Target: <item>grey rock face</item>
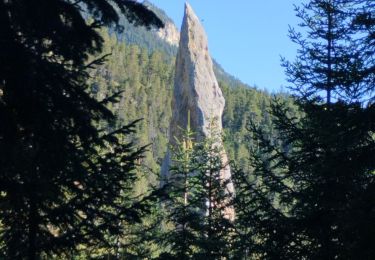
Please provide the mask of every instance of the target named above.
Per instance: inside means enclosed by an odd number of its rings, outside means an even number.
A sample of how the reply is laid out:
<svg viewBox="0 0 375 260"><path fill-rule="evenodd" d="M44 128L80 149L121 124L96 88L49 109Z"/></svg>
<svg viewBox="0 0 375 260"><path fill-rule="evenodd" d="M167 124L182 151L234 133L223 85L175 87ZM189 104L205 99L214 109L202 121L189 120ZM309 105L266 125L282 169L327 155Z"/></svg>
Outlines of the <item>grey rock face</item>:
<svg viewBox="0 0 375 260"><path fill-rule="evenodd" d="M167 22L164 28L160 28L157 32L157 34L160 38L164 40L171 45L176 46L178 46L180 34L179 32L173 23Z"/></svg>
<svg viewBox="0 0 375 260"><path fill-rule="evenodd" d="M225 104L225 100L214 73L212 60L208 50L208 41L204 30L198 18L189 4L185 4L185 13L181 30L179 47L176 62L176 66L174 92L172 103L173 110L172 119L170 127L170 144L175 145L175 137L180 138L182 129L186 129L188 120L188 111L190 111L190 127L196 134L196 138L199 142L210 135L210 124L214 119L216 127L215 131L221 133L222 129L222 116ZM223 165L226 165L220 174L223 181L228 182L227 189L228 193L234 194L234 189L231 181L231 173L225 151L222 149L222 159ZM169 151L162 167L162 178L168 178L168 169L170 164ZM234 212L233 208L229 208L224 212L229 219L234 219ZM221 139L216 145L223 147Z"/></svg>

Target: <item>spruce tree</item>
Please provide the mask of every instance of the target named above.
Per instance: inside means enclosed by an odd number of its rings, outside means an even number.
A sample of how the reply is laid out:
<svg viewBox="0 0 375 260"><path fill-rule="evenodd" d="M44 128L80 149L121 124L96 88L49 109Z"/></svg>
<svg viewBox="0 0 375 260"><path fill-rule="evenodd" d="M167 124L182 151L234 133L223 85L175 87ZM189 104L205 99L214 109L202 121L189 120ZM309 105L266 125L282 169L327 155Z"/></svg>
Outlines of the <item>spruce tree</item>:
<svg viewBox="0 0 375 260"><path fill-rule="evenodd" d="M197 196L201 201L205 202L203 209L205 211L201 221L203 223L199 240L197 254L194 256L198 259L223 259L230 257L231 247L231 238L233 230L232 221L229 217L228 210L231 210L233 194L227 190L228 185L231 180L223 178L222 173L223 169L228 165L224 165L223 154L223 148L220 144L221 135L218 130L216 118L212 118L208 127L208 137L201 143L195 147L194 163L199 166L196 169L196 174L201 182L202 188L197 192Z"/></svg>
<svg viewBox="0 0 375 260"><path fill-rule="evenodd" d="M201 198L196 196L197 192L202 189L202 183L195 171L197 166L193 162L195 147L194 134L190 127L190 122L188 122L187 129L182 129L182 136L180 140L176 138L176 144L171 149L171 160L172 164L169 170L170 177L166 181L164 188L167 194L167 198L163 206L167 212L166 216L166 221L167 229L165 233L162 237L162 242L169 251L162 253L159 259L192 259L196 251L196 247L202 225L201 220L202 210L204 203ZM187 119L190 120L190 112Z"/></svg>
<svg viewBox="0 0 375 260"><path fill-rule="evenodd" d="M134 170L136 159L140 157L142 150L136 150L128 139L134 130L133 124L114 129L109 127L115 116L105 106L114 99L97 101L88 94L88 70L104 60L88 61L89 55L100 54L103 41L96 29L105 25L118 25L120 13L136 24L162 26L161 22L152 12L136 1L93 1L89 0L77 1L38 0L16 1L1 0L0 5L0 91L0 219L2 227L0 237L2 254L9 259L37 259L43 254L61 256L81 245L93 245L107 249L114 248L107 236L119 235L123 230L122 222L137 221L144 206L129 199L130 190L135 179ZM87 14L92 16L94 20L86 21Z"/></svg>
<svg viewBox="0 0 375 260"><path fill-rule="evenodd" d="M368 1L340 0L311 0L301 8L297 8L297 16L301 18L304 31L300 33L291 28L291 39L299 45L299 51L295 62L284 62L288 79L292 83L296 102L302 113L302 118L296 118L282 101L276 99L271 107L274 127L280 138L276 141L271 139L253 123L250 128L260 145L260 153L253 153L253 175L239 178L240 184L248 190L236 188L247 198L238 201L237 207L242 211L239 215L242 235L246 227L251 238L245 247L265 259L370 259L374 252L369 245L374 242L372 235L375 231L370 223L375 220L375 204L368 199L374 194L374 166L373 153L375 146L373 131L374 105L368 100L373 100L373 60L374 50L371 42L374 25L368 12L372 3ZM245 212L254 213L251 218ZM240 244L246 241L239 239Z"/></svg>
<svg viewBox="0 0 375 260"><path fill-rule="evenodd" d="M215 132L213 126L210 130L212 135L201 142L194 141L195 134L190 131L188 123L188 128L182 138L172 150L172 165L170 169L170 176L168 184L166 185L169 198L166 203L167 218L171 226L169 231L165 234L164 243L171 248L169 252L162 254L159 259L221 259L224 257L229 257L230 251L230 240L232 229L231 222L225 214L225 210L230 204L232 195L226 191L227 181L222 179L220 173L225 166L222 161L222 148L217 145L219 136Z"/></svg>

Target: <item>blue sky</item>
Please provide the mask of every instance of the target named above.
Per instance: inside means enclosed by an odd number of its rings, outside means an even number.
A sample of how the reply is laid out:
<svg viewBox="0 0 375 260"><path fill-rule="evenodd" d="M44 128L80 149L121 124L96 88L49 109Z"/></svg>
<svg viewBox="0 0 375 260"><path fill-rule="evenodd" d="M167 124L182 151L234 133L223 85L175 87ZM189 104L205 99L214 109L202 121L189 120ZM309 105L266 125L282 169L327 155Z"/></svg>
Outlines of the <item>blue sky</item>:
<svg viewBox="0 0 375 260"><path fill-rule="evenodd" d="M189 3L201 19L208 36L210 53L223 67L226 71L248 84L252 86L256 85L259 88L274 91L280 90L282 86L287 86L284 71L280 64L280 56L293 60L296 54L296 47L287 37L289 25L296 27L299 21L295 16L293 4L300 4L302 0L238 0L230 1L198 0L190 0ZM154 4L164 10L175 22L179 29L182 21L185 0L149 0Z"/></svg>

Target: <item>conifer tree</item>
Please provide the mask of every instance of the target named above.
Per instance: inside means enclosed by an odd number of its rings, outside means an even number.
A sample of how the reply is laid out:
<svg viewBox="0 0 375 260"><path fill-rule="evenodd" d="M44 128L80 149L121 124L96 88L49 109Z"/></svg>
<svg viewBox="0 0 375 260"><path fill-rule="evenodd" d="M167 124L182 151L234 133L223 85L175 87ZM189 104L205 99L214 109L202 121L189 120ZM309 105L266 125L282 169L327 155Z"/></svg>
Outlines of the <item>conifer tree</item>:
<svg viewBox="0 0 375 260"><path fill-rule="evenodd" d="M273 141L253 123L250 128L260 144L260 153L253 153L253 165L254 169L252 177L240 175L240 192L247 198L238 201L241 235L248 229L249 241L239 239L240 243L248 243L245 247L251 250L250 254L266 259L368 259L375 253L369 244L374 243L372 222L375 218L374 212L375 204L367 199L374 194L374 166L373 154L375 143L373 135L374 127L374 105L367 100L373 100L373 63L374 50L369 43L369 34L374 28L368 12L372 2L364 1L338 0L311 0L301 8L297 8L297 16L301 18L304 30L301 34L291 29L291 39L300 46L296 62L284 62L289 80L293 85L296 103L303 114L301 119L296 118L279 99L270 107L275 129L280 137L277 143ZM364 35L362 30L368 30Z"/></svg>
<svg viewBox="0 0 375 260"><path fill-rule="evenodd" d="M167 224L171 225L170 230L164 235L163 242L166 246L170 248L168 252L163 253L159 259L192 259L195 253L197 243L202 225L201 220L202 209L205 205L201 198L196 196L197 192L202 189L201 185L201 181L195 171L197 167L193 164L194 150L194 134L190 128L190 123L187 123L187 129L183 131L182 140L176 140L176 145L171 148L171 158L172 164L169 170L170 176L165 186L168 197L165 206L168 212L167 217Z"/></svg>
<svg viewBox="0 0 375 260"><path fill-rule="evenodd" d="M231 195L226 190L227 180L223 180L220 174L224 166L222 162L222 148L218 146L217 134L214 129L214 125L210 130L211 136L200 142L193 142L194 135L188 127L182 141L178 141L176 147L172 153L172 166L170 169L170 178L168 184L169 187L168 192L170 199L166 204L166 208L170 213L167 217L172 223L171 229L166 235L166 244L170 246L170 252L162 255L160 259L220 259L223 257L229 257L230 249L231 222L225 214L225 208L229 206Z"/></svg>
<svg viewBox="0 0 375 260"><path fill-rule="evenodd" d="M196 194L201 200L205 202L205 213L202 219L203 224L199 241L198 251L196 255L198 259L224 259L230 257L231 247L232 223L227 211L231 206L233 195L227 189L228 185L231 180L222 178L222 172L225 167L223 157L223 148L220 144L221 135L218 131L215 118L212 118L208 127L208 136L201 144L196 146L195 151L194 162L200 167L196 167L196 173L202 184L202 189Z"/></svg>
<svg viewBox="0 0 375 260"><path fill-rule="evenodd" d="M56 254L60 256L76 249L81 244L107 248L114 248L107 237L121 233L124 229L118 223L137 221L145 205L129 200L129 192L136 177L133 172L136 159L141 156L141 151L134 148L131 142L125 141L135 129L133 124L114 129L108 127L115 118L106 106L112 99L98 101L89 96L87 83L89 69L104 59L88 62L89 54L99 54L102 48L103 40L96 29L104 25L117 25L120 13L136 24L162 26L161 22L152 12L136 1L105 0L101 1L40 0L15 1L1 0L0 5L0 90L0 220L3 228L0 234L1 250L7 259L38 259L43 253L49 255ZM93 17L92 21L86 22L86 12Z"/></svg>

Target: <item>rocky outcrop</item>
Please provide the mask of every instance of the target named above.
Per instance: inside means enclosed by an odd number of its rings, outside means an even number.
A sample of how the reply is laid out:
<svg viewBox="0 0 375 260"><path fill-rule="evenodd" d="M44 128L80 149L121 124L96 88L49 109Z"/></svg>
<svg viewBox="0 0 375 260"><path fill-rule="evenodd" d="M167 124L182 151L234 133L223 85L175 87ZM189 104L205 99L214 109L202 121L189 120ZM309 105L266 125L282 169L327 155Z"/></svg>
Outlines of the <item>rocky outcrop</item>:
<svg viewBox="0 0 375 260"><path fill-rule="evenodd" d="M157 35L162 39L171 45L176 46L178 46L180 35L179 31L178 30L174 24L170 22L166 22L164 28L160 28L157 32Z"/></svg>
<svg viewBox="0 0 375 260"><path fill-rule="evenodd" d="M198 141L210 136L210 124L214 119L216 127L215 131L221 133L222 129L222 116L225 104L225 100L214 73L213 68L213 63L208 50L208 41L204 30L198 18L189 4L185 4L185 13L181 30L179 47L176 62L174 93L172 104L173 108L172 120L170 126L170 142L173 146L175 142L175 137L181 137L181 129L186 129L188 120L188 110L190 113L190 127L195 133ZM225 151L222 149L222 161L225 166L220 173L223 182L227 183L226 192L233 194L234 190L231 180L231 173ZM162 168L163 178L168 178L168 169L170 164L169 153L167 155ZM230 219L234 219L234 212L233 208L227 208L225 214ZM223 147L221 139L215 145Z"/></svg>

